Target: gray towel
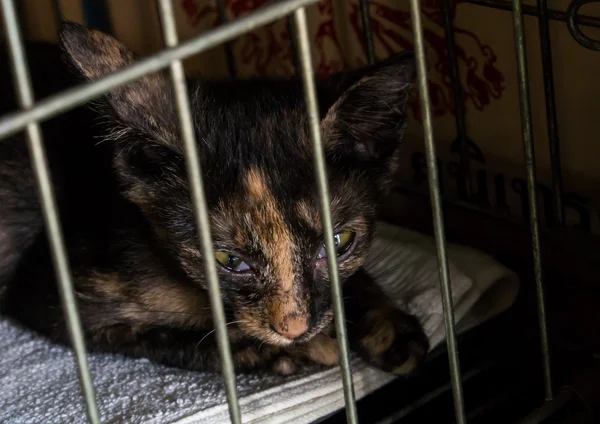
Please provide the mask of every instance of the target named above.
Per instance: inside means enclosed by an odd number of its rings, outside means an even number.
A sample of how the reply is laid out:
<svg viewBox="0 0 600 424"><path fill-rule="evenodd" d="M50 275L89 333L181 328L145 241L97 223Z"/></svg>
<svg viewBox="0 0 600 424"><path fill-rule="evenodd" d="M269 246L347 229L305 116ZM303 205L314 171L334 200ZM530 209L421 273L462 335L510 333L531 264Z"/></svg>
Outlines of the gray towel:
<svg viewBox="0 0 600 424"><path fill-rule="evenodd" d="M218 375L185 371L157 365L145 360L137 360L111 355L93 354L88 357L103 423L172 423L185 424L229 422L222 378ZM0 422L5 424L30 423L40 424L85 423L85 413L72 353L69 349L53 345L5 320L0 320ZM435 246L432 239L411 231L380 223L370 258L375 261L368 267L372 274L383 276L378 282L399 306L417 315L421 320L434 347L444 342L444 335ZM240 375L236 378L244 423L309 423L343 407L343 395L339 367L324 371L313 371L299 376L281 377L263 373ZM506 309L513 303L518 291L518 280L515 274L481 252L461 246L449 245L448 251L458 331L464 331L477 325ZM352 366L356 397L360 398L387 383L394 377L366 365L353 356Z"/></svg>

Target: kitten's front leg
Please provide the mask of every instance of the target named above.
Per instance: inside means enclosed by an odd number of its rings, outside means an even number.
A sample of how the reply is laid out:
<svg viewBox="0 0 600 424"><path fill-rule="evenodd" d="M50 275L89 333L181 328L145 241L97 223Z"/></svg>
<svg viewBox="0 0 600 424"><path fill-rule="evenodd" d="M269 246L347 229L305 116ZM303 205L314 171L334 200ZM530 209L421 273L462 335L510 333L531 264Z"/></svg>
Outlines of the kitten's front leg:
<svg viewBox="0 0 600 424"><path fill-rule="evenodd" d="M221 361L214 332L170 329L154 329L143 331L135 331L126 325L107 328L97 331L88 340L89 347L98 351L118 353L137 358L145 358L157 363L187 370L221 372ZM340 357L336 340L321 334L317 335L307 343L284 348L270 345L246 338L239 330L229 329L229 335L233 364L236 372L251 372L264 368L281 375L289 375L301 371L308 365L318 364L328 366L336 365Z"/></svg>
<svg viewBox="0 0 600 424"><path fill-rule="evenodd" d="M343 290L349 342L351 349L358 353L367 362L385 371L400 375L405 375L410 373L421 363L429 349L429 341L416 318L396 308L392 302L365 271L361 270L344 283Z"/></svg>
<svg viewBox="0 0 600 424"><path fill-rule="evenodd" d="M428 340L416 318L398 309L365 271L361 270L345 282L343 288L347 330L350 348L361 356L365 361L378 368L399 375L410 374L423 360L429 348ZM306 364L316 364L331 366L339 364L339 347L336 339L321 333L314 337L308 342L283 349L280 355L275 356L271 364L271 369L277 373L286 375L298 372Z"/></svg>
<svg viewBox="0 0 600 424"><path fill-rule="evenodd" d="M339 364L339 347L336 339L328 336L326 334L320 333L315 336L307 342L282 349L281 354L274 359L271 363L271 370L280 375L289 375L300 372L305 366L318 365L329 367Z"/></svg>

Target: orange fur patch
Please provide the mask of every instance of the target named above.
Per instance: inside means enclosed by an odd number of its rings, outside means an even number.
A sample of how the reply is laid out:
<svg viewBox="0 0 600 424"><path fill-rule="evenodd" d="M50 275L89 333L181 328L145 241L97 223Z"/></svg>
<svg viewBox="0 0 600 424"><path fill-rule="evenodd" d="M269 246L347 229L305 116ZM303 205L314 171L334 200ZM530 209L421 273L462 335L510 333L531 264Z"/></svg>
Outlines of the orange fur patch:
<svg viewBox="0 0 600 424"><path fill-rule="evenodd" d="M277 279L279 290L283 293L291 291L293 287L294 275L293 262L294 258L293 245L293 236L284 219L276 200L271 192L263 175L258 169L251 169L246 176L245 181L250 200L253 205L249 226L254 229L257 238L268 261L272 267L272 271Z"/></svg>
<svg viewBox="0 0 600 424"><path fill-rule="evenodd" d="M337 340L319 333L304 345L299 346L299 350L309 359L323 365L330 366L338 364L339 360L339 346Z"/></svg>
<svg viewBox="0 0 600 424"><path fill-rule="evenodd" d="M314 228L320 231L322 227L321 218L320 214L318 209L313 207L305 200L299 200L295 206L295 210L298 216L307 223L311 224Z"/></svg>

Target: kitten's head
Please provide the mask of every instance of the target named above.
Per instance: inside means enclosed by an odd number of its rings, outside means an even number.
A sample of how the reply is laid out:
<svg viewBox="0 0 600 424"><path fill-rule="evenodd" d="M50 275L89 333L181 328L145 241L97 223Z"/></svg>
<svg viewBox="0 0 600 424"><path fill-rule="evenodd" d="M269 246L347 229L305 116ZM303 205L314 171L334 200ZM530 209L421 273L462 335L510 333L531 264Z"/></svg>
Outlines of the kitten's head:
<svg viewBox="0 0 600 424"><path fill-rule="evenodd" d="M217 262L225 306L244 333L262 341L278 345L307 340L324 328L331 320L330 288L308 122L301 84L295 79L278 81L190 82L190 99L211 222L214 250L211 254ZM321 111L321 124L340 274L342 282L364 265L374 226L376 200L388 187L397 163L399 146L405 121L405 110L414 74L412 55L404 53L369 68L333 76L318 82ZM166 249L191 281L204 291L206 284L188 183L182 138L179 129L175 98L168 71L147 76L114 90L99 103L109 120L107 140L115 145L114 164L125 197L139 207ZM85 78L94 80L132 64L135 59L129 50L110 36L73 24L63 24L60 42L71 61Z"/></svg>

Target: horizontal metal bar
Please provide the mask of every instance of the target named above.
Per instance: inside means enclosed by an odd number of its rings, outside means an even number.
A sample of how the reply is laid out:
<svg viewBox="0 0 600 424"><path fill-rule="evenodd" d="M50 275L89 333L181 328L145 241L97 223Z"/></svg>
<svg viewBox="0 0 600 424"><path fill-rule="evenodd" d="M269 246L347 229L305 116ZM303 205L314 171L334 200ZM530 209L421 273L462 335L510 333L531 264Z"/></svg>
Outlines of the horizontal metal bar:
<svg viewBox="0 0 600 424"><path fill-rule="evenodd" d="M509 399L511 393L510 390L518 387L512 386L511 388L507 388L505 392L485 400L481 403L479 403L475 409L469 411L467 415L467 420L470 422L477 422L477 420L481 420L483 418L487 418L494 413L493 409L498 408ZM521 384L517 380L516 384Z"/></svg>
<svg viewBox="0 0 600 424"><path fill-rule="evenodd" d="M347 422L351 424L358 422L349 355L349 346L347 338L346 324L341 286L338 270L337 257L333 226L331 215L328 182L326 170L324 151L321 138L320 118L317 100L306 17L304 7L294 11L295 33L297 42L299 70L302 79L306 110L309 118L309 124L310 136L313 147L314 159L319 196L321 217L323 225L329 275L330 280L337 338L340 349L340 361L343 383Z"/></svg>
<svg viewBox="0 0 600 424"><path fill-rule="evenodd" d="M540 332L540 340L541 344L545 394L546 400L552 400L552 389L551 368L546 319L544 290L542 270L540 240L537 207L536 172L532 124L531 107L529 91L529 83L527 67L526 42L524 31L524 23L522 9L522 0L513 0L513 21L517 63L519 95L525 164L528 192L528 198L532 244L533 262L537 300L537 307Z"/></svg>
<svg viewBox="0 0 600 424"><path fill-rule="evenodd" d="M225 382L231 422L235 424L241 424L241 416L237 394L235 374L230 346L229 342L224 309L216 266L212 253L213 247L210 224L204 190L204 185L194 129L194 127L183 66L179 59L171 64L170 69L174 87L180 128L184 144L188 178L194 207L199 239L202 250L212 313L216 331L217 341ZM171 0L159 0L159 10L162 23L164 41L167 47L177 46L178 40L173 8Z"/></svg>
<svg viewBox="0 0 600 424"><path fill-rule="evenodd" d="M489 7L502 10L512 11L512 2L505 0L465 0L465 2L485 7ZM598 18L586 15L577 15L575 21L578 25L594 27L600 27L600 18ZM548 18L552 20L567 22L568 16L567 12L560 11L555 9L548 9ZM535 6L527 5L522 6L523 13L527 15L540 16L539 10Z"/></svg>
<svg viewBox="0 0 600 424"><path fill-rule="evenodd" d="M404 418L443 395L452 389L451 383L446 383L426 393L422 396L413 401L407 406L377 422L376 424L391 424L399 422ZM495 361L489 360L466 372L461 381L465 383L497 364Z"/></svg>
<svg viewBox="0 0 600 424"><path fill-rule="evenodd" d="M75 296L57 207L42 138L40 127L36 121L28 124L26 129L27 143L40 196L47 234L49 241L53 264L58 282L59 293L66 319L68 332L75 355L79 379L84 396L87 415L90 422L94 424L99 422L99 414L95 399L95 393L88 365L82 327L76 304ZM28 67L19 30L17 14L12 0L1 0L4 21L10 52L14 80L16 85L19 104L23 108L30 108L34 102L34 96Z"/></svg>
<svg viewBox="0 0 600 424"><path fill-rule="evenodd" d="M541 406L530 412L530 414L520 420L517 424L536 424L541 423L552 417L555 413L566 406L573 398L573 393L569 390L562 390L551 402L546 402Z"/></svg>
<svg viewBox="0 0 600 424"><path fill-rule="evenodd" d="M426 61L423 28L421 18L420 0L410 0L411 14L417 69L418 84L425 143L428 182L433 216L434 231L438 261L438 268L447 346L456 420L458 424L466 423L462 387L461 382L459 356L455 331L455 323L447 255L445 243L445 234L435 147L433 132L431 105L428 89Z"/></svg>
<svg viewBox="0 0 600 424"><path fill-rule="evenodd" d="M7 115L0 119L0 140L24 129L26 125L34 121L42 121L102 95L117 87L137 79L147 74L158 71L169 66L172 61L183 59L223 43L251 30L284 17L298 8L317 2L319 0L285 0L273 4L199 35L173 48L164 50L146 58L129 67L108 75L97 81L88 83L69 89L38 102L36 106L28 110Z"/></svg>

